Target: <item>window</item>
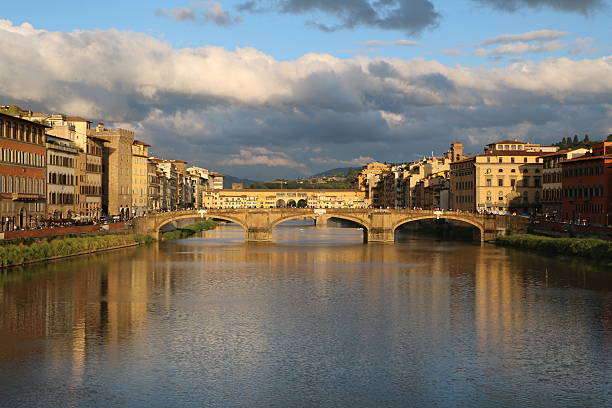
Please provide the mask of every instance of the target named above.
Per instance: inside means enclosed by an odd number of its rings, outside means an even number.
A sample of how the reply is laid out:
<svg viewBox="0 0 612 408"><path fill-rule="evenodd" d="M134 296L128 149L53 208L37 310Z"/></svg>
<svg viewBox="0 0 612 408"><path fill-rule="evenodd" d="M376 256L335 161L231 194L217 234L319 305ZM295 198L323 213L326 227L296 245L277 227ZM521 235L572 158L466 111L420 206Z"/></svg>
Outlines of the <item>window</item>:
<svg viewBox="0 0 612 408"><path fill-rule="evenodd" d="M516 183L516 178L515 180L514 178L510 180L510 183L511 187L515 187Z"/></svg>
<svg viewBox="0 0 612 408"><path fill-rule="evenodd" d="M490 179L486 179L486 185L487 187L491 187L492 183L492 180Z"/></svg>
<svg viewBox="0 0 612 408"><path fill-rule="evenodd" d="M499 163L503 163L503 158L501 157L499 157L498 160Z"/></svg>
<svg viewBox="0 0 612 408"><path fill-rule="evenodd" d="M3 120L0 120L0 137L3 137L4 135L4 124Z"/></svg>
<svg viewBox="0 0 612 408"><path fill-rule="evenodd" d="M487 191L486 196L486 201L491 201L492 199L491 191Z"/></svg>
<svg viewBox="0 0 612 408"><path fill-rule="evenodd" d="M503 173L503 169L500 168L498 171L498 173Z"/></svg>
<svg viewBox="0 0 612 408"><path fill-rule="evenodd" d="M526 156L524 159L524 163L527 163L528 162L528 158Z"/></svg>
<svg viewBox="0 0 612 408"><path fill-rule="evenodd" d="M503 178L499 178L498 181L498 186L502 186L504 185L503 180Z"/></svg>
<svg viewBox="0 0 612 408"><path fill-rule="evenodd" d="M503 201L504 198L503 191L499 191L498 194L498 201Z"/></svg>
<svg viewBox="0 0 612 408"><path fill-rule="evenodd" d="M522 194L523 203L524 202L528 202L529 198L529 194L528 191L524 191Z"/></svg>
<svg viewBox="0 0 612 408"><path fill-rule="evenodd" d="M493 171L489 168L487 168L485 172L487 174L491 174L492 172Z"/></svg>

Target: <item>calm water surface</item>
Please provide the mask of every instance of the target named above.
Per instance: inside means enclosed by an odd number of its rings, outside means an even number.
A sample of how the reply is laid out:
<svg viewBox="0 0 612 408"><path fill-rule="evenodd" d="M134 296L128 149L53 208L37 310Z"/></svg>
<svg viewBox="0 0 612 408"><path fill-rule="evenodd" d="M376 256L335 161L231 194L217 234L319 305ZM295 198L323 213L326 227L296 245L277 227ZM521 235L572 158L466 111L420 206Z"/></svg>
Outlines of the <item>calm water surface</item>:
<svg viewBox="0 0 612 408"><path fill-rule="evenodd" d="M584 261L547 258L530 253L465 243L439 242L425 238L403 238L398 244L361 244L361 231L352 229L281 226L275 230L275 243L246 245L240 228L227 226L205 233L203 237L24 268L0 275L0 407L316 407L612 407L612 272Z"/></svg>

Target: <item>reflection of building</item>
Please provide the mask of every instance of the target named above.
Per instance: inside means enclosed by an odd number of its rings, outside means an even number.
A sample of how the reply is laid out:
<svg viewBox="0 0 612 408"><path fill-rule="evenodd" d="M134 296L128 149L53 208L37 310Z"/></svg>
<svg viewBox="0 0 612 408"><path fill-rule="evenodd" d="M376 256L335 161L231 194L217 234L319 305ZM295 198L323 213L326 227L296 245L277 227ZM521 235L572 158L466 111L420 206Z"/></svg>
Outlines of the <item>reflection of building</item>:
<svg viewBox="0 0 612 408"><path fill-rule="evenodd" d="M47 212L50 217L56 220L67 219L71 218L78 213L77 194L77 186L76 165L79 151L70 140L50 135L46 135L47 159Z"/></svg>
<svg viewBox="0 0 612 408"><path fill-rule="evenodd" d="M132 147L134 140L134 132L123 129L105 129L101 123L94 129L89 131L91 135L107 140L104 148L103 161L103 211L108 215L120 215L127 218L131 213L130 209L132 204Z"/></svg>
<svg viewBox="0 0 612 408"><path fill-rule="evenodd" d="M0 113L0 204L1 230L6 231L18 228L33 227L46 216L45 183L46 177L45 168L46 158L45 139L44 134L47 127L43 125Z"/></svg>
<svg viewBox="0 0 612 408"><path fill-rule="evenodd" d="M366 191L350 190L265 190L247 189L245 190L206 190L203 195L203 207L227 209L240 208L279 208L288 207L311 208L367 208L369 204L365 197Z"/></svg>
<svg viewBox="0 0 612 408"><path fill-rule="evenodd" d="M563 189L562 208L563 218L567 220L585 220L589 223L605 225L612 223L612 142L601 142L592 146L592 152L581 157L562 162L562 185Z"/></svg>
<svg viewBox="0 0 612 408"><path fill-rule="evenodd" d="M450 187L451 195L451 208L467 211L507 211L519 213L534 212L539 208L541 196L542 180L542 166L540 157L543 153L526 148L527 143L506 141L498 143L489 144L484 154L451 163ZM501 146L503 150L496 149Z"/></svg>
<svg viewBox="0 0 612 408"><path fill-rule="evenodd" d="M543 181L542 204L542 212L546 214L554 215L557 219L561 217L562 183L562 176L561 163L566 160L576 158L584 155L589 150L584 148L579 148L550 153L542 155L543 165Z"/></svg>

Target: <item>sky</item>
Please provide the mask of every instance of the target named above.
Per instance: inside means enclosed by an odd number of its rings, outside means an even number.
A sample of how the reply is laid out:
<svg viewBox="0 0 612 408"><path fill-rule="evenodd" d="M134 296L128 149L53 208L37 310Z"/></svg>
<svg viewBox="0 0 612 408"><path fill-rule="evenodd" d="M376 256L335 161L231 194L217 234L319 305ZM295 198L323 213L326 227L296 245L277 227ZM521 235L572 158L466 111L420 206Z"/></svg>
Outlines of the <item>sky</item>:
<svg viewBox="0 0 612 408"><path fill-rule="evenodd" d="M52 7L42 1L5 3L0 16L0 104L14 104L37 111L83 116L107 126L134 129L138 139L152 144L155 156L178 159L238 177L260 180L302 177L336 167L360 166L372 160L401 163L444 152L454 140L464 142L466 152L481 153L484 144L507 138L549 144L568 136L588 134L592 141L612 134L612 2L608 0L338 0L124 1L79 1L55 0Z"/></svg>

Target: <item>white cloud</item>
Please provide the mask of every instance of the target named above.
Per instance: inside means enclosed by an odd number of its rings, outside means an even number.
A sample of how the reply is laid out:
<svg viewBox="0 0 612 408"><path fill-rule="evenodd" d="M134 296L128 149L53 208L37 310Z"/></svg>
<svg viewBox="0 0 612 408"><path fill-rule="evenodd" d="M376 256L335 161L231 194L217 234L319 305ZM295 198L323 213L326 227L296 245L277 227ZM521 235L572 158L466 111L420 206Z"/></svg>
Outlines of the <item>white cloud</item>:
<svg viewBox="0 0 612 408"><path fill-rule="evenodd" d="M423 44L414 41L408 40L383 41L373 40L371 41L364 41L359 43L360 45L367 46L380 46L393 45L414 46L422 46Z"/></svg>
<svg viewBox="0 0 612 408"><path fill-rule="evenodd" d="M17 103L34 110L74 114L109 123L121 123L137 129L139 138L151 143L157 154L203 164L217 162L228 175L239 166L260 165L262 178L273 177L272 171L303 172L303 163L322 166L326 164L309 160L322 154L299 149L314 146L322 149L323 157L359 158L366 155L394 162L403 160L412 154L444 150L450 139L468 141L471 133L531 135L555 142L564 131L593 136L608 131L612 118L612 57L573 60L569 58L549 58L536 62L525 61L494 68L445 65L434 60L366 57L338 58L325 54L308 54L294 60L278 61L269 55L250 47L228 50L217 47L173 49L168 43L147 35L114 30L78 31L68 33L38 30L28 24L17 26L0 20L0 99L4 104ZM531 46L558 47L553 40L552 44L523 43L518 51L513 43L499 45L510 47L497 50L508 55L529 51ZM258 174L244 174L251 179Z"/></svg>
<svg viewBox="0 0 612 408"><path fill-rule="evenodd" d="M472 52L472 55L480 56L499 55L511 55L535 53L545 53L557 51L567 46L559 41L551 41L537 44L532 44L520 42L505 44L500 45L492 49L488 49L480 48Z"/></svg>
<svg viewBox="0 0 612 408"><path fill-rule="evenodd" d="M332 165L342 165L347 166L360 167L365 165L371 162L375 161L375 159L371 157L360 156L351 160L343 160L331 158L323 158L315 157L310 159L311 162L319 164Z"/></svg>
<svg viewBox="0 0 612 408"><path fill-rule="evenodd" d="M575 39L572 48L568 52L568 54L573 55L581 55L594 54L600 51L598 47L593 44L593 38L588 37L586 38L579 38Z"/></svg>
<svg viewBox="0 0 612 408"><path fill-rule="evenodd" d="M232 166L244 166L261 165L269 167L285 167L299 169L305 169L305 165L290 158L286 153L280 152L275 152L263 147L255 147L251 148L240 149L239 154L230 155L228 159L221 161L221 164Z"/></svg>
<svg viewBox="0 0 612 408"><path fill-rule="evenodd" d="M453 56L459 57L460 56L464 56L465 54L462 50L456 49L446 49L441 51L442 55Z"/></svg>
<svg viewBox="0 0 612 408"><path fill-rule="evenodd" d="M342 50L339 52L346 54L353 54L357 55L362 54L373 54L378 53L381 51L378 49L368 48L370 49L366 49L346 50Z"/></svg>
<svg viewBox="0 0 612 408"><path fill-rule="evenodd" d="M475 45L476 46L486 46L496 44L505 44L517 42L547 41L560 39L565 37L569 34L565 31L549 30L539 30L537 31L533 31L517 34L504 34L493 37Z"/></svg>
<svg viewBox="0 0 612 408"><path fill-rule="evenodd" d="M188 6L183 6L172 9L159 9L154 12L159 16L168 18L182 22L186 21L202 23L206 23L210 22L218 26L227 27L236 24L240 22L240 18L232 16L224 10L222 5L218 2L214 1L193 1Z"/></svg>

